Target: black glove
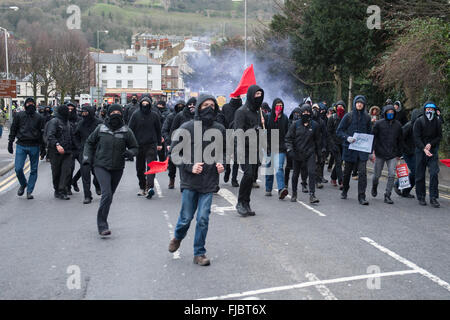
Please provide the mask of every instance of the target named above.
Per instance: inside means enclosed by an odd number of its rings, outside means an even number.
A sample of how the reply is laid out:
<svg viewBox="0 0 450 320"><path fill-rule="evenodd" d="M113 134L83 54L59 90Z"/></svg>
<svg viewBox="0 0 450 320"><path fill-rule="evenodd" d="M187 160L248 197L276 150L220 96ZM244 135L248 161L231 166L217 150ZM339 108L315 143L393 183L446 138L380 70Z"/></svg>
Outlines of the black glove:
<svg viewBox="0 0 450 320"><path fill-rule="evenodd" d="M124 159L132 160L134 158L134 154L129 150L126 150L123 154Z"/></svg>
<svg viewBox="0 0 450 320"><path fill-rule="evenodd" d="M46 155L46 149L44 148L42 148L40 152L41 161L42 160L43 160Z"/></svg>
<svg viewBox="0 0 450 320"><path fill-rule="evenodd" d="M13 154L13 141L9 141L8 144L8 152L11 154Z"/></svg>

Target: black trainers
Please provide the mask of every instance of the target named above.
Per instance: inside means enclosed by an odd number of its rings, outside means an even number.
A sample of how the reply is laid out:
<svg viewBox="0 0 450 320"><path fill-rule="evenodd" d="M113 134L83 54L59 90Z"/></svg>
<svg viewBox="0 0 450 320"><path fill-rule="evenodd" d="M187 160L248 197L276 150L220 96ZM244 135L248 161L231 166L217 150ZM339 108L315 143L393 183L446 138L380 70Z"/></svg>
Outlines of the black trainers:
<svg viewBox="0 0 450 320"><path fill-rule="evenodd" d="M291 201L290 199L291 202L296 202L297 200L297 193L293 193L291 197Z"/></svg>
<svg viewBox="0 0 450 320"><path fill-rule="evenodd" d="M70 200L70 196L69 198L68 195L63 193L59 193L59 194L58 198L62 200Z"/></svg>
<svg viewBox="0 0 450 320"><path fill-rule="evenodd" d="M376 184L372 185L371 194L373 197L377 197L377 189L378 185L374 185Z"/></svg>
<svg viewBox="0 0 450 320"><path fill-rule="evenodd" d="M23 185L22 187L22 185L20 186L17 192L18 197L19 196L23 196L23 195L25 191L26 186L27 188L27 184Z"/></svg>
<svg viewBox="0 0 450 320"><path fill-rule="evenodd" d="M249 203L243 203L244 206L247 210L248 215L251 216L255 216L255 213L251 208Z"/></svg>
<svg viewBox="0 0 450 320"><path fill-rule="evenodd" d="M309 193L309 191L307 187L307 186L302 184L302 192L305 193Z"/></svg>
<svg viewBox="0 0 450 320"><path fill-rule="evenodd" d="M80 190L78 186L77 182L74 182L72 185L73 188L75 192L80 192Z"/></svg>
<svg viewBox="0 0 450 320"><path fill-rule="evenodd" d="M101 188L100 187L96 188L98 187L95 188L96 194L100 196L101 194Z"/></svg>
<svg viewBox="0 0 450 320"><path fill-rule="evenodd" d="M319 203L319 199L316 198L314 194L311 194L310 197L310 202L311 204L315 203Z"/></svg>
<svg viewBox="0 0 450 320"><path fill-rule="evenodd" d="M248 216L248 212L246 208L243 204L242 202L238 202L236 206L236 211L237 209L238 214L244 217Z"/></svg>
<svg viewBox="0 0 450 320"><path fill-rule="evenodd" d="M285 188L283 188L283 189L279 191L279 199L282 200L288 195L288 190Z"/></svg>
<svg viewBox="0 0 450 320"><path fill-rule="evenodd" d="M34 199L34 197L31 193L27 193L27 199L29 200Z"/></svg>
<svg viewBox="0 0 450 320"><path fill-rule="evenodd" d="M90 204L92 201L92 197L86 197L83 202L83 204Z"/></svg>
<svg viewBox="0 0 450 320"><path fill-rule="evenodd" d="M436 198L431 198L430 201L430 205L434 208L439 208L440 206L440 205Z"/></svg>
<svg viewBox="0 0 450 320"><path fill-rule="evenodd" d="M369 202L366 200L365 195L361 195L358 200L359 200L360 205L367 205L365 206L369 205Z"/></svg>
<svg viewBox="0 0 450 320"><path fill-rule="evenodd" d="M419 205L426 206L427 204L425 200L426 199L418 199L419 203Z"/></svg>
<svg viewBox="0 0 450 320"><path fill-rule="evenodd" d="M231 182L233 188L234 187L239 187L240 186L238 182L239 181L234 180Z"/></svg>
<svg viewBox="0 0 450 320"><path fill-rule="evenodd" d="M395 203L391 200L390 195L385 194L384 197L384 202L388 204L392 204Z"/></svg>
<svg viewBox="0 0 450 320"><path fill-rule="evenodd" d="M345 191L344 190L341 194L341 199L347 199L347 192Z"/></svg>
<svg viewBox="0 0 450 320"><path fill-rule="evenodd" d="M150 188L148 191L148 193L146 197L146 199L151 199L155 193L156 192L152 189L154 188Z"/></svg>
<svg viewBox="0 0 450 320"><path fill-rule="evenodd" d="M224 182L227 183L228 183L230 176L230 172L226 172L224 176Z"/></svg>

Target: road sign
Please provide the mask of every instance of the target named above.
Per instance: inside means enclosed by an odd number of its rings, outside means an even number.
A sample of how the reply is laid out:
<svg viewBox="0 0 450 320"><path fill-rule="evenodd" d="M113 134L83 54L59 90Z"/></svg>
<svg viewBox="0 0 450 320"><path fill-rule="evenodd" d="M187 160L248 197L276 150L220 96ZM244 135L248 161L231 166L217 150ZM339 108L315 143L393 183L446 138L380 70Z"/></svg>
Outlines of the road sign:
<svg viewBox="0 0 450 320"><path fill-rule="evenodd" d="M16 80L1 80L0 83L0 97L4 98L7 97L12 98L16 98Z"/></svg>

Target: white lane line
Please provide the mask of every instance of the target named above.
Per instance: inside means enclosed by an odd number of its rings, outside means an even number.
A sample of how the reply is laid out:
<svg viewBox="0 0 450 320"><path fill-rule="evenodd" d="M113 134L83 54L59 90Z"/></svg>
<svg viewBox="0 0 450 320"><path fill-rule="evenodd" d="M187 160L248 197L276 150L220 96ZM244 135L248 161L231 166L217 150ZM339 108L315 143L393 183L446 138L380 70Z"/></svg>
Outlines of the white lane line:
<svg viewBox="0 0 450 320"><path fill-rule="evenodd" d="M319 215L320 216L325 217L326 215L318 210L314 208L299 200L297 200L297 203L301 204L303 206L307 209ZM291 199L291 196L289 195L287 195L286 198ZM278 189L272 189L276 192L278 192Z"/></svg>
<svg viewBox="0 0 450 320"><path fill-rule="evenodd" d="M163 211L168 227L170 240L174 238L174 228L172 224L170 223L169 216L167 212L168 211ZM173 259L179 259L181 258L180 253L181 255L180 249L179 249L173 253Z"/></svg>
<svg viewBox="0 0 450 320"><path fill-rule="evenodd" d="M226 200L233 206L235 207L237 205L237 201L238 202L236 197L232 192L227 189L223 188L221 188L218 192L218 194Z"/></svg>
<svg viewBox="0 0 450 320"><path fill-rule="evenodd" d="M436 283L450 292L450 284L448 283L424 269L418 266L412 262L400 256L394 252L388 249L377 243L371 239L366 237L362 237L360 238L378 249L382 252L387 254L396 260L411 268L422 275L428 278L432 281Z"/></svg>
<svg viewBox="0 0 450 320"><path fill-rule="evenodd" d="M154 183L156 191L157 194L159 198L163 198L163 197L160 185L157 179L155 177Z"/></svg>
<svg viewBox="0 0 450 320"><path fill-rule="evenodd" d="M246 296L251 296L268 293L283 291L302 288L314 286L345 282L368 279L371 278L378 278L392 276L405 275L419 273L419 270L405 270L401 271L378 273L367 274L356 276L347 277L325 280L312 281L290 285L267 288L249 291L244 292L212 297L200 299L197 300L210 300L227 299L231 299L238 298Z"/></svg>
<svg viewBox="0 0 450 320"><path fill-rule="evenodd" d="M316 285L315 287L319 293L323 296L325 300L338 300L337 298L325 285L321 284L320 285ZM311 281L320 281L320 280L315 274L308 272L306 272L305 275L306 278Z"/></svg>

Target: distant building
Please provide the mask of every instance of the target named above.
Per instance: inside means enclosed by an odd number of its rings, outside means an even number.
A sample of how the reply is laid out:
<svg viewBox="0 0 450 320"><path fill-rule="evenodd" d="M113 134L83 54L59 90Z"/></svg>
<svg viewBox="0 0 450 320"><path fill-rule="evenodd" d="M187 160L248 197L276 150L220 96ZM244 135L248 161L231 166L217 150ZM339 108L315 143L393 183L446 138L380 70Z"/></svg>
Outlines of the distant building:
<svg viewBox="0 0 450 320"><path fill-rule="evenodd" d="M105 97L102 101L121 103L124 93L128 98L134 93L139 94L148 93L159 98L164 94L161 90L161 64L157 61L144 55L130 55L133 51L118 54L110 53L99 53L91 52L91 57L95 64L95 83L99 83L100 87L105 88Z"/></svg>
<svg viewBox="0 0 450 320"><path fill-rule="evenodd" d="M177 100L184 96L184 85L182 77L180 73L179 64L179 57L175 56L166 63L162 68L162 89L167 95L168 100L174 99Z"/></svg>

